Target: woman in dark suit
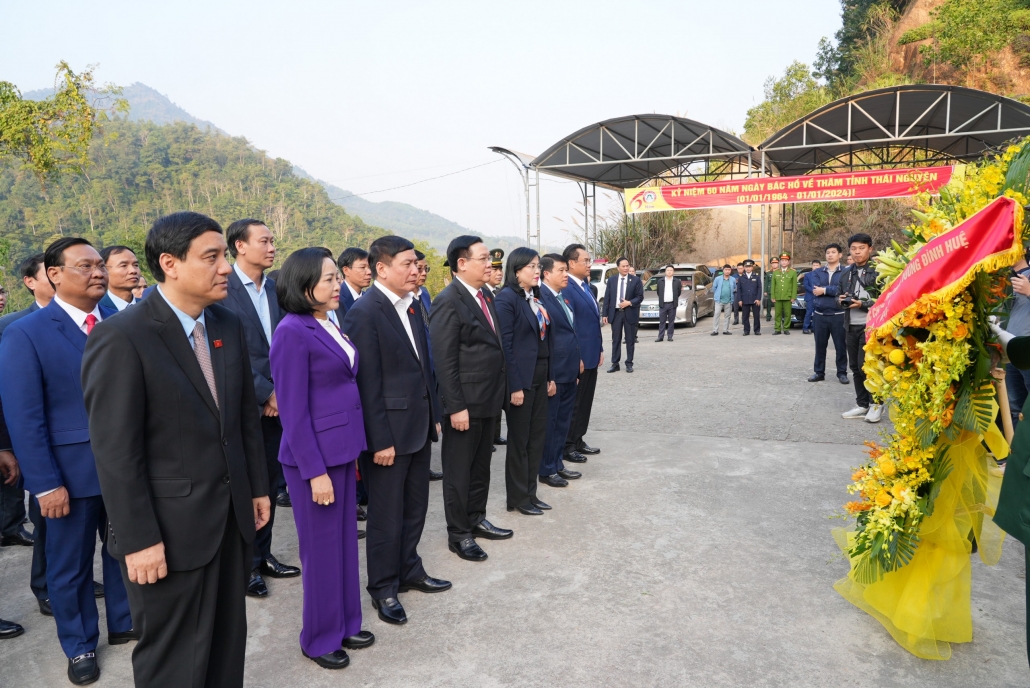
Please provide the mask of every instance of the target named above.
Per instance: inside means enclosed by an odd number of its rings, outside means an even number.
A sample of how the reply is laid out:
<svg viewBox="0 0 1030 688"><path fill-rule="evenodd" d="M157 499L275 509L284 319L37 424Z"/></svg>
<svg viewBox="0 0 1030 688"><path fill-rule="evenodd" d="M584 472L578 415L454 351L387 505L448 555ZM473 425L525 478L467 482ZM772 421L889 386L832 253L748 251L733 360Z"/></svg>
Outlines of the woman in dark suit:
<svg viewBox="0 0 1030 688"><path fill-rule="evenodd" d="M298 535L304 592L303 619L300 643L304 655L326 669L340 669L350 664L346 649L368 648L375 640L372 633L361 630L360 588L355 496L355 459L366 446L360 400L355 378L359 363L357 350L327 317L339 304L340 284L331 251L323 248L307 248L292 253L284 263L276 286L279 305L286 313L271 339L270 362L283 430L280 458L291 497Z"/></svg>
<svg viewBox="0 0 1030 688"><path fill-rule="evenodd" d="M511 252L507 262L504 287L495 297L495 308L500 329L510 393L510 404L507 414L508 432L506 458L507 509L529 515L539 515L551 507L537 498L537 476L543 452L547 423L548 396L555 393L554 383L550 381L550 339L548 335L549 315L539 302L540 259L537 251L520 246Z"/></svg>

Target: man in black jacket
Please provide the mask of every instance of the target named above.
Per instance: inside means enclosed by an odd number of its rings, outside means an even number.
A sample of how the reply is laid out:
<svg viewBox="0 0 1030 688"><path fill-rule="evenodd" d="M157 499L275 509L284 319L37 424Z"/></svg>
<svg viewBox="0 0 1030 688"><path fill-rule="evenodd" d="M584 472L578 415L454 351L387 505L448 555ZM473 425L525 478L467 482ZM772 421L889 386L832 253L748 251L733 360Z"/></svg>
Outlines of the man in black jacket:
<svg viewBox="0 0 1030 688"><path fill-rule="evenodd" d="M255 393L261 418L262 437L270 490L277 488L282 480L282 469L278 459L282 433L269 361L269 350L272 337L283 314L279 307L274 281L265 277L264 272L273 265L276 253L274 235L260 219L243 219L232 223L225 232L228 249L235 262L228 279L228 296L222 304L238 315L243 327L253 375ZM252 568L247 591L249 596L261 598L270 594L262 574L275 578L295 577L300 575L300 568L280 563L270 552L277 500L271 500L269 521L255 536Z"/></svg>
<svg viewBox="0 0 1030 688"><path fill-rule="evenodd" d="M497 412L503 408L507 394L502 344L492 301L482 290L490 263L489 251L478 236L460 236L450 242L446 255L455 279L434 299L430 316L430 338L444 415L442 452L444 505L450 549L464 559L480 562L488 557L474 538L503 539L511 537L513 531L494 527L485 517L489 488L491 457Z"/></svg>
<svg viewBox="0 0 1030 688"><path fill-rule="evenodd" d="M12 444L3 415L2 405L0 405L0 480L5 486L14 485L19 482L20 472L18 463L11 449ZM0 639L14 638L23 634L24 629L20 624L2 619L0 619Z"/></svg>
<svg viewBox="0 0 1030 688"><path fill-rule="evenodd" d="M863 370L864 361L865 331L869 308L874 304L879 291L876 283L877 275L876 268L869 262L872 255L872 239L868 234L860 233L849 237L849 253L854 262L843 270L839 285L844 313L846 350L856 392L856 407L842 414L845 419L862 419L871 423L880 422L882 414L882 405L873 404L871 395L864 385L866 376Z"/></svg>
<svg viewBox="0 0 1030 688"><path fill-rule="evenodd" d="M663 277L657 280L657 291L659 306L659 332L656 342L662 342L668 329L668 341L673 341L675 325L676 310L682 290L682 284L680 279L674 277L674 268L671 264L666 266Z"/></svg>
<svg viewBox="0 0 1030 688"><path fill-rule="evenodd" d="M87 341L82 370L91 441L109 521L107 540L111 553L119 558L129 597L134 627L141 635L133 654L134 684L139 688L204 686L224 688L243 685L247 629L245 600L251 542L269 518L268 475L245 335L238 316L216 303L226 297L231 267L224 257L227 247L217 222L198 213L180 212L157 219L146 240L146 262L160 286L140 304L98 324Z"/></svg>
<svg viewBox="0 0 1030 688"><path fill-rule="evenodd" d="M763 279L753 272L755 262L751 259L746 259L744 263L744 273L738 278L736 288L738 303L741 313L745 337L750 335L752 320L754 325L754 332L756 336L760 335L760 311L763 292Z"/></svg>
<svg viewBox="0 0 1030 688"><path fill-rule="evenodd" d="M622 336L626 340L626 371L632 373L640 305L643 299L643 286L640 279L633 273L627 257L620 257L617 261L618 273L609 278L607 282L602 322L612 326L612 352L611 365L607 372L612 373L620 370Z"/></svg>
<svg viewBox="0 0 1030 688"><path fill-rule="evenodd" d="M429 499L429 473L432 442L437 440L440 426L435 377L429 360L429 348L422 316L412 296L420 275L413 243L398 236L376 238L369 250L369 261L377 277L371 288L353 304L343 321L343 329L360 353L357 381L362 404L367 448L357 459L369 498L366 547L369 594L381 620L397 625L408 621L397 594L412 589L434 594L451 588L450 582L429 577L416 550L423 532Z"/></svg>
<svg viewBox="0 0 1030 688"><path fill-rule="evenodd" d="M825 380L825 363L828 343L831 337L834 343L837 380L842 384L848 384L845 321L845 308L840 304L842 270L841 263L842 251L839 244L831 243L825 249L827 264L823 267L813 271L810 281L813 287L814 302L813 327L816 348L813 375L808 378L808 382L819 382Z"/></svg>

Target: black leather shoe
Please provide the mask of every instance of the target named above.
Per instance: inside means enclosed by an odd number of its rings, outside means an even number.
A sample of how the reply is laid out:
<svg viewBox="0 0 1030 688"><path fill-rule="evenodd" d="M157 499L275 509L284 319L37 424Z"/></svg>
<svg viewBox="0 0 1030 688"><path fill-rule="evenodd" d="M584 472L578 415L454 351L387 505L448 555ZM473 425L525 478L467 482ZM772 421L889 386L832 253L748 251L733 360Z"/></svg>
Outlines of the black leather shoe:
<svg viewBox="0 0 1030 688"><path fill-rule="evenodd" d="M562 478L566 480L570 480L579 479L582 475L580 472L568 470L569 469L563 469L558 471L557 475Z"/></svg>
<svg viewBox="0 0 1030 688"><path fill-rule="evenodd" d="M16 637L22 635L24 632L24 628L20 625L14 622L0 619L0 639L7 639Z"/></svg>
<svg viewBox="0 0 1030 688"><path fill-rule="evenodd" d="M817 382L824 381L826 378L822 375L816 374L811 375L807 380L809 382Z"/></svg>
<svg viewBox="0 0 1030 688"><path fill-rule="evenodd" d="M282 491L277 494L276 498L276 502L277 506L285 508L292 508L292 501L287 491Z"/></svg>
<svg viewBox="0 0 1030 688"><path fill-rule="evenodd" d="M519 506L515 508L520 512L525 515L533 516L538 515L543 515L543 511L534 505L530 504L532 505L526 506Z"/></svg>
<svg viewBox="0 0 1030 688"><path fill-rule="evenodd" d="M599 454L601 450L597 448L592 447L585 444L577 450L582 454L587 455L594 455Z"/></svg>
<svg viewBox="0 0 1030 688"><path fill-rule="evenodd" d="M68 667L67 674L70 682L76 685L86 685L95 682L100 677L100 670L93 651L84 654L68 660Z"/></svg>
<svg viewBox="0 0 1030 688"><path fill-rule="evenodd" d="M433 578L427 575L421 579L400 584L398 588L398 593L402 593L414 590L426 593L433 593L442 592L448 590L452 587L452 583L448 581Z"/></svg>
<svg viewBox="0 0 1030 688"><path fill-rule="evenodd" d="M442 480L444 476L442 472L438 472L436 471L430 470L429 475L429 481L437 481Z"/></svg>
<svg viewBox="0 0 1030 688"><path fill-rule="evenodd" d="M587 462L587 457L578 451L574 451L571 453L563 455L563 460L572 462L577 463L583 463Z"/></svg>
<svg viewBox="0 0 1030 688"><path fill-rule="evenodd" d="M729 331L723 331L722 334L725 335L730 335L733 333Z"/></svg>
<svg viewBox="0 0 1030 688"><path fill-rule="evenodd" d="M755 336L760 336L761 333L758 331L756 331L754 332Z"/></svg>
<svg viewBox="0 0 1030 688"><path fill-rule="evenodd" d="M802 332L803 334L807 334L808 335L812 334L812 331L807 329L803 329Z"/></svg>
<svg viewBox="0 0 1030 688"><path fill-rule="evenodd" d="M782 334L782 332L778 330L777 330L773 332L773 334L774 336Z"/></svg>
<svg viewBox="0 0 1030 688"><path fill-rule="evenodd" d="M19 531L13 535L3 536L0 540L0 546L6 547L9 546L34 546L34 537L23 528L19 528Z"/></svg>
<svg viewBox="0 0 1030 688"><path fill-rule="evenodd" d="M673 337L670 336L668 340L670 342L674 341L673 340Z"/></svg>
<svg viewBox="0 0 1030 688"><path fill-rule="evenodd" d="M539 509L544 510L551 510L552 508L550 505L540 500L535 498L531 498L531 503Z"/></svg>
<svg viewBox="0 0 1030 688"><path fill-rule="evenodd" d="M506 445L506 438L498 435L498 436L494 438L493 443L493 444L498 445Z"/></svg>
<svg viewBox="0 0 1030 688"><path fill-rule="evenodd" d="M274 578L287 578L299 576L301 572L298 567L283 564L278 561L271 553L267 558L263 560L259 566L259 570L264 574Z"/></svg>
<svg viewBox="0 0 1030 688"><path fill-rule="evenodd" d="M267 597L269 592L265 582L258 570L251 571L251 573L247 588L246 596L261 598Z"/></svg>
<svg viewBox="0 0 1030 688"><path fill-rule="evenodd" d="M791 333L789 329L788 330L784 330L783 333L785 335L790 335Z"/></svg>
<svg viewBox="0 0 1030 688"><path fill-rule="evenodd" d="M358 504L356 512L356 517L357 521L361 521L362 522L367 520L367 513L365 509Z"/></svg>
<svg viewBox="0 0 1030 688"><path fill-rule="evenodd" d="M45 616L52 617L53 615L52 610L50 604L49 598L38 600L38 604L40 613Z"/></svg>
<svg viewBox="0 0 1030 688"><path fill-rule="evenodd" d="M349 665L349 657L345 651L341 649L316 657L312 657L302 650L304 656L316 663L320 667L328 669L343 669Z"/></svg>
<svg viewBox="0 0 1030 688"><path fill-rule="evenodd" d="M375 641L375 637L373 633L369 631L360 631L356 635L345 638L342 642L342 648L346 650L353 650L364 649L373 645Z"/></svg>
<svg viewBox="0 0 1030 688"><path fill-rule="evenodd" d="M719 333L716 331L712 331L714 332L711 332L710 336L718 336Z"/></svg>
<svg viewBox="0 0 1030 688"><path fill-rule="evenodd" d="M663 339L659 338L655 340L656 343L664 341Z"/></svg>
<svg viewBox="0 0 1030 688"><path fill-rule="evenodd" d="M94 598L103 598L105 594L105 590L103 584L94 581L93 585L94 591Z"/></svg>
<svg viewBox="0 0 1030 688"><path fill-rule="evenodd" d="M746 330L743 334L743 336L750 336L751 333L747 331Z"/></svg>
<svg viewBox="0 0 1030 688"><path fill-rule="evenodd" d="M633 371L633 364L627 362L626 367L626 372L628 373L632 373Z"/></svg>
<svg viewBox="0 0 1030 688"><path fill-rule="evenodd" d="M392 597L379 600L372 599L373 607L378 610L378 615L381 620L387 623L398 625L405 624L407 619L404 609L397 598Z"/></svg>
<svg viewBox="0 0 1030 688"><path fill-rule="evenodd" d="M551 474L553 475L539 477L539 482L555 488L568 487L568 481L562 478L557 474Z"/></svg>
<svg viewBox="0 0 1030 688"><path fill-rule="evenodd" d="M484 519L477 525L472 528L472 537L494 540L510 539L513 535L513 531L509 529L498 528L491 524L488 520Z"/></svg>
<svg viewBox="0 0 1030 688"><path fill-rule="evenodd" d="M357 534L357 539L362 540L360 539L365 539L366 535L366 531L362 530L359 530Z"/></svg>
<svg viewBox="0 0 1030 688"><path fill-rule="evenodd" d="M131 641L138 641L140 638L140 633L133 629L125 632L108 632L108 645L120 645L125 644Z"/></svg>
<svg viewBox="0 0 1030 688"><path fill-rule="evenodd" d="M459 543L452 542L448 544L449 549L463 559L470 561L483 561L487 559L488 555L479 546L474 539L470 537L463 540Z"/></svg>
<svg viewBox="0 0 1030 688"><path fill-rule="evenodd" d="M610 373L617 372L621 369L619 364L614 364L605 372Z"/></svg>
<svg viewBox="0 0 1030 688"><path fill-rule="evenodd" d="M838 375L838 380L841 384L845 385L849 384L849 380L847 376L842 374L843 375Z"/></svg>

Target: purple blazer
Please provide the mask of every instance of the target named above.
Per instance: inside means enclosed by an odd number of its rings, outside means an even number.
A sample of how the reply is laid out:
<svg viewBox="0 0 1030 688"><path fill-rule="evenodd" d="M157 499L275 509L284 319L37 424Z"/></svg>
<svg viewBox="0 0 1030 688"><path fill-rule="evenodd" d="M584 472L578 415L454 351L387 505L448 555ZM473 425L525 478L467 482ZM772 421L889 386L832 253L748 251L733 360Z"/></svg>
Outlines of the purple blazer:
<svg viewBox="0 0 1030 688"><path fill-rule="evenodd" d="M275 330L270 349L270 364L283 432L279 460L284 465L298 467L301 477L307 480L325 474L327 468L353 462L366 447L361 403L355 376L359 364L356 346L353 368L343 349L312 315L286 314Z"/></svg>

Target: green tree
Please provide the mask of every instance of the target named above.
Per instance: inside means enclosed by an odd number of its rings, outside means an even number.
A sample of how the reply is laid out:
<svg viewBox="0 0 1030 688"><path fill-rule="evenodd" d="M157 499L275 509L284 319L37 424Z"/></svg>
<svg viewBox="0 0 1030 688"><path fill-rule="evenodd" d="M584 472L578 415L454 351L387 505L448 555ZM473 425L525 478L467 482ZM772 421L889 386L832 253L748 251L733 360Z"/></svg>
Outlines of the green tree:
<svg viewBox="0 0 1030 688"><path fill-rule="evenodd" d="M831 101L832 96L828 88L820 84L812 75L808 66L795 60L778 79L771 77L765 82L764 92L765 100L758 105L748 110L744 128L744 140L753 145L759 144L776 131L804 115Z"/></svg>
<svg viewBox="0 0 1030 688"><path fill-rule="evenodd" d="M928 39L933 41L920 48L927 62L935 60L960 68L985 66L1001 50L1010 44L1019 36L1030 29L1030 0L947 0L931 13L931 21L907 32L898 40L901 45Z"/></svg>

